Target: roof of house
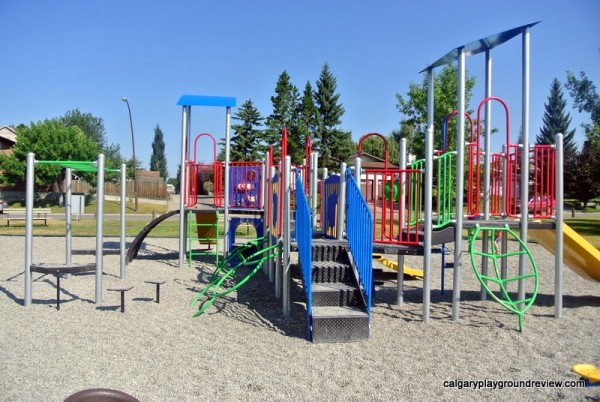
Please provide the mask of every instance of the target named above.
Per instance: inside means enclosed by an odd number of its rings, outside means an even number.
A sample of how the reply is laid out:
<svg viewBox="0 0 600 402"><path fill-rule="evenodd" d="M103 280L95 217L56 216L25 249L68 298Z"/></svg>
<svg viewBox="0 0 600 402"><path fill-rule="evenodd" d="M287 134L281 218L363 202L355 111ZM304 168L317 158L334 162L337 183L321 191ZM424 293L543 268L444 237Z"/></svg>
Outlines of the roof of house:
<svg viewBox="0 0 600 402"><path fill-rule="evenodd" d="M362 151L361 155L361 159L363 167L366 165L364 164L369 162L383 165L386 161L384 159L374 155ZM357 154L350 156L347 162L348 166L353 166L355 163L355 159ZM388 161L388 166L391 168L398 168L399 165Z"/></svg>
<svg viewBox="0 0 600 402"><path fill-rule="evenodd" d="M0 137L9 141L16 143L16 131L13 127L6 125L1 127L0 128Z"/></svg>

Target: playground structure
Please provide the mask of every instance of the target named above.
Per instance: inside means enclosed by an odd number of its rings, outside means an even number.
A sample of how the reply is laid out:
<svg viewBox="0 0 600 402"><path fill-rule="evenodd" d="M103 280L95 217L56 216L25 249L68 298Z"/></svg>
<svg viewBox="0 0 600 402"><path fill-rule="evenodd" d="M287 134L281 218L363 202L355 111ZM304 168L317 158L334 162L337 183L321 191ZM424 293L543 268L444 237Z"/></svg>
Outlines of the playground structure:
<svg viewBox="0 0 600 402"><path fill-rule="evenodd" d="M104 155L100 154L96 161L36 161L34 153L28 153L26 157L27 170L26 175L26 213L25 228L26 234L25 238L24 297L24 306L30 306L32 299L32 272L55 274L57 282L57 309L60 309L60 276L64 275L87 272L95 269L95 304L102 304L103 292L102 278L103 274L103 256L105 251L103 245L103 188L105 167L104 162ZM65 200L66 256L64 264L33 263L32 259L33 241L33 213L35 164L48 164L62 166L65 170L65 183L66 187ZM71 210L72 195L71 188L71 174L73 170L80 171L97 172L98 187L96 217L97 215L96 233L95 264L80 264L72 262L72 255ZM121 185L121 204L120 215L121 219L120 236L120 278L124 280L126 275L125 252L125 186ZM125 183L125 163L120 167L121 183Z"/></svg>
<svg viewBox="0 0 600 402"><path fill-rule="evenodd" d="M228 97L183 95L177 104L182 106L181 190L180 208L151 221L132 243L127 258L134 258L145 236L167 217L179 213L179 267L192 264L196 255L214 255L217 268L209 284L193 301L192 306L208 295L196 314L201 315L216 299L238 288L261 268L274 284L275 297L281 300L284 315L290 314L291 252L297 251L306 301L308 338L315 342L367 340L370 335L370 312L374 293L372 260L374 251L398 255L398 303L402 305L405 255L423 255L423 321L429 321L431 282L431 252L441 252L444 270L445 243L455 242L452 320L459 320L463 228L469 230L469 254L481 287L482 300L489 296L518 315L521 330L524 313L534 302L538 284L535 262L527 249L528 229L549 239L554 236L556 263L555 317L560 318L562 306L562 273L564 226L562 219L562 138L559 134L556 146L529 146L528 117L529 29L536 24L528 24L457 48L425 69L428 75L428 122L424 159L408 164L406 160L406 141L400 143L400 168L389 168L386 143L384 168L362 169L361 160L363 139L374 135L386 141L380 133L369 133L361 138L353 172L341 162L339 174L328 175L327 169L322 169L322 180L318 179L318 153L313 151L311 140L306 143L306 158L301 167L293 167L287 152L287 131L282 129L281 153L277 162L272 146L261 162L230 162L230 118L237 99ZM502 99L491 95L491 49L518 35L523 35L523 145L511 143L509 107ZM459 62L459 107L443 120L443 149L433 149L433 71L437 67L455 60ZM210 133L200 133L191 141L191 106L225 107L226 111L225 144L225 161L217 161L216 141ZM478 106L476 123L466 112L464 102L465 58L482 52L486 53L486 96ZM491 103L501 104L505 114L506 141L502 152L491 152ZM257 240L236 246L235 229L240 223L250 223L255 227ZM581 269L597 281L599 256L584 245L587 265ZM212 140L213 163L198 162L197 149L199 140ZM252 267L242 281L229 290L219 290L222 284L242 267ZM457 150L447 150L447 128L451 118L457 119ZM96 251L97 303L101 302L101 253ZM506 259L519 258L519 272L508 274ZM509 235L520 245L517 252L507 251ZM195 242L208 244L209 251L194 251ZM470 121L469 140L465 141L465 119ZM572 250L580 240L568 232ZM499 252L494 248L498 233L502 233ZM97 163L100 184L101 160L100 156ZM26 272L32 267L30 258L26 263ZM533 193L531 209L527 202ZM100 221L98 239L102 238ZM494 273L487 273L490 263ZM532 289L527 296L526 284Z"/></svg>

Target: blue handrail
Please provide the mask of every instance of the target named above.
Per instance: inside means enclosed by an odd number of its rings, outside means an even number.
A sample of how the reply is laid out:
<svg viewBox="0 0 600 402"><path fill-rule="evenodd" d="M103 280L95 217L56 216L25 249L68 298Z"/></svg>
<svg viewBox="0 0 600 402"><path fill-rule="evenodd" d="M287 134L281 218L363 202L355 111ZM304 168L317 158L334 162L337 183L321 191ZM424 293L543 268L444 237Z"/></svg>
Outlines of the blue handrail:
<svg viewBox="0 0 600 402"><path fill-rule="evenodd" d="M312 221L310 209L306 196L303 191L304 187L299 174L296 174L296 185L295 189L296 201L296 215L295 228L299 257L307 303L307 338L311 341L312 313Z"/></svg>
<svg viewBox="0 0 600 402"><path fill-rule="evenodd" d="M347 216L346 214L347 237L348 243L356 266L367 304L366 308L370 318L372 295L374 290L373 285L372 253L373 247L373 219L372 214L349 168L346 175L347 179Z"/></svg>

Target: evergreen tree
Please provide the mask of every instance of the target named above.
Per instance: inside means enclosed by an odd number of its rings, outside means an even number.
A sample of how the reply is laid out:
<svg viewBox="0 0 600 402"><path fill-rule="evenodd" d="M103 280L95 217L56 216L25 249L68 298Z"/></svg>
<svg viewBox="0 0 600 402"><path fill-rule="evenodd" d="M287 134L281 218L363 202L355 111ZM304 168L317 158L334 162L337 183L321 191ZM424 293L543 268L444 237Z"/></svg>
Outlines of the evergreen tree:
<svg viewBox="0 0 600 402"><path fill-rule="evenodd" d="M154 139L152 145L152 154L150 160L150 170L160 172L160 176L166 180L168 179L168 173L167 162L165 154L165 145L163 133L158 124L157 125L154 131Z"/></svg>
<svg viewBox="0 0 600 402"><path fill-rule="evenodd" d="M241 122L242 124L232 125L232 129L234 133L231 139L230 157L231 161L258 161L265 151L265 146L262 142L263 132L260 128L263 124L264 119L254 105L251 99L249 99L243 103L238 112L234 114L233 119Z"/></svg>
<svg viewBox="0 0 600 402"><path fill-rule="evenodd" d="M336 92L337 86L336 79L331 72L327 63L325 63L322 69L317 85L317 90L315 94L315 102L319 115L319 129L317 133L317 139L316 148L318 148L323 166L332 169L339 168L339 162L346 162L356 148L354 143L351 138L351 132L339 129L344 111L343 105L339 103L340 94Z"/></svg>
<svg viewBox="0 0 600 402"><path fill-rule="evenodd" d="M307 81L303 94L301 102L299 106L297 126L300 139L304 145L304 149L299 149L300 153L299 157L300 161L305 157L305 149L308 137L312 139L318 131L319 127L319 117L317 109L314 102L314 92L310 83ZM295 156L292 156L292 160L294 161Z"/></svg>
<svg viewBox="0 0 600 402"><path fill-rule="evenodd" d="M545 104L545 110L543 118L543 126L536 138L536 144L555 144L556 140L556 134L563 133L563 139L565 159L572 159L575 155L577 151L577 146L574 140L575 130L569 128L571 121L570 114L565 111L566 105L566 100L564 99L559 80L555 78L552 82L549 95L548 100Z"/></svg>
<svg viewBox="0 0 600 402"><path fill-rule="evenodd" d="M288 130L288 152L293 151L299 142L299 135L296 126L298 106L300 96L297 87L291 83L289 74L284 70L280 75L277 82L275 90L275 96L271 97L271 101L273 105L273 112L267 117L266 122L265 140L267 144L275 145L281 142L281 134L284 127ZM274 149L277 150L281 147L275 146Z"/></svg>

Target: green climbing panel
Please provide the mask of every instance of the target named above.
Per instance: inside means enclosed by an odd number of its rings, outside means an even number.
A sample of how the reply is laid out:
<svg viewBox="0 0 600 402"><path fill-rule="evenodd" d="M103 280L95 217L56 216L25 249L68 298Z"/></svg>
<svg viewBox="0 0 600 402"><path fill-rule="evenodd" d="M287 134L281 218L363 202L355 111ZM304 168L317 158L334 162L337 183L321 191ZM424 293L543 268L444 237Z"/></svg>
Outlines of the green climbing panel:
<svg viewBox="0 0 600 402"><path fill-rule="evenodd" d="M211 255L215 255L215 264L219 265L219 234L218 225L219 215L218 211L208 213L194 213L191 209L187 216L188 228L188 264L190 267L194 256ZM193 249L196 242L207 245L207 249Z"/></svg>
<svg viewBox="0 0 600 402"><path fill-rule="evenodd" d="M482 227L478 225L470 232L469 252L472 265L478 279L491 298L510 311L518 315L519 323L519 331L522 331L523 315L533 304L538 292L539 280L537 267L530 251L522 240L508 226L502 227ZM520 255L526 255L529 259L532 272L503 277L501 270L501 263L503 259L514 261L514 256L518 259ZM529 296L521 300L513 299L515 292L510 292L508 287L523 280L528 284L533 283L533 289ZM515 251L502 252L499 240L503 237L519 242ZM477 257L487 257L493 268L493 273L482 274ZM479 236L484 233L488 233L489 245L486 252L484 247L477 248L477 244L483 243ZM499 291L494 291L490 285L497 284Z"/></svg>

